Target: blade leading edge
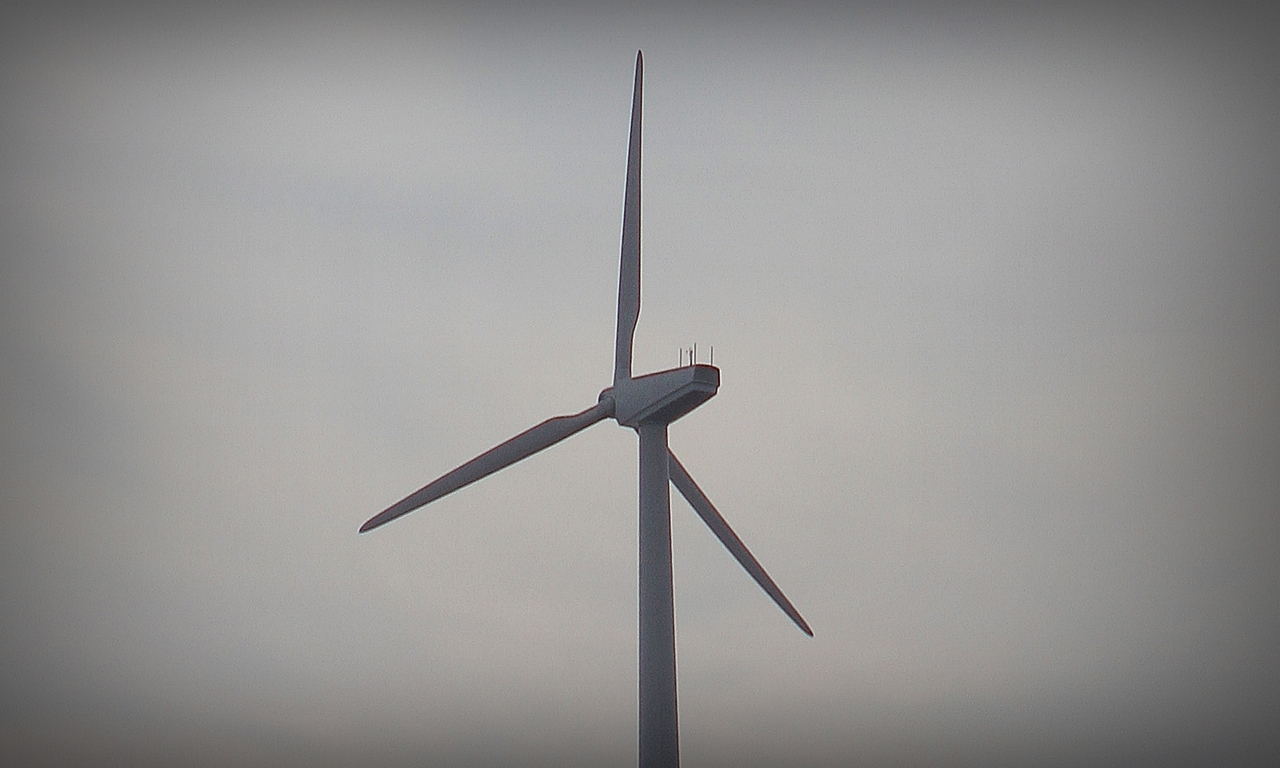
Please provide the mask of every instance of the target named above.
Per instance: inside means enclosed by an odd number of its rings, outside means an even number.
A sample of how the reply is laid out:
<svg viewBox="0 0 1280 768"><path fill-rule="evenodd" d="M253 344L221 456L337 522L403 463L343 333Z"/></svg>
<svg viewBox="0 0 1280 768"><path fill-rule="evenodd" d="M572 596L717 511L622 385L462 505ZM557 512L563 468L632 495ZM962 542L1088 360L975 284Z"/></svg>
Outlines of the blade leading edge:
<svg viewBox="0 0 1280 768"><path fill-rule="evenodd" d="M633 337L640 309L640 221L641 201L640 197L641 129L643 66L642 54L637 52L624 204L617 315L614 383L629 380L631 375Z"/></svg>
<svg viewBox="0 0 1280 768"><path fill-rule="evenodd" d="M361 533L375 528L515 463L576 433L609 416L612 411L612 401L607 400L576 414L553 417L517 435L445 474L367 521L360 528Z"/></svg>
<svg viewBox="0 0 1280 768"><path fill-rule="evenodd" d="M803 618L770 577L702 491L673 453L669 451L669 468L671 481L682 494L710 529L740 564L793 622L806 634L812 638L813 632Z"/></svg>

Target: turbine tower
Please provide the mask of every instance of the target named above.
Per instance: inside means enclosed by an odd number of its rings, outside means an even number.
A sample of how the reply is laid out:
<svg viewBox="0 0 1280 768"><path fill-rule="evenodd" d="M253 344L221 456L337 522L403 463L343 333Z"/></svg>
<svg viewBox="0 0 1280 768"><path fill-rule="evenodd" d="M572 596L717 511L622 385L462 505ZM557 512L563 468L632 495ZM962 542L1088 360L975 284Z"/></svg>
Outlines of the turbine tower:
<svg viewBox="0 0 1280 768"><path fill-rule="evenodd" d="M631 371L633 337L640 309L640 175L643 60L637 53L624 203L613 384L600 393L597 404L578 413L550 418L450 471L367 521L359 532L371 530L525 458L607 418L637 431L639 442L639 768L676 767L679 763L673 592L672 583L669 482L677 488L709 528L745 570L805 634L813 636L811 629L668 448L668 425L717 394L720 369L691 360L689 365L635 377Z"/></svg>

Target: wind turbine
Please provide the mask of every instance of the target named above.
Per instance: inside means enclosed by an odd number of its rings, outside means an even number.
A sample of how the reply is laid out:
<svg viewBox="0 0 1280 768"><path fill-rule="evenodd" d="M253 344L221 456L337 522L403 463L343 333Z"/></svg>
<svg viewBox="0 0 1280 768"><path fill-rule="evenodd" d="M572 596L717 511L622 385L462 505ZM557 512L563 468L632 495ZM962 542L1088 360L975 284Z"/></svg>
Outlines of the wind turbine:
<svg viewBox="0 0 1280 768"><path fill-rule="evenodd" d="M668 483L673 484L744 569L805 634L812 636L812 630L709 500L668 447L668 425L717 394L720 369L691 360L689 365L635 377L631 370L633 338L640 307L640 175L643 60L637 53L624 203L613 384L600 393L597 404L578 413L550 418L450 471L363 523L360 533L371 530L525 458L607 418L639 433L639 767L679 766L669 492Z"/></svg>

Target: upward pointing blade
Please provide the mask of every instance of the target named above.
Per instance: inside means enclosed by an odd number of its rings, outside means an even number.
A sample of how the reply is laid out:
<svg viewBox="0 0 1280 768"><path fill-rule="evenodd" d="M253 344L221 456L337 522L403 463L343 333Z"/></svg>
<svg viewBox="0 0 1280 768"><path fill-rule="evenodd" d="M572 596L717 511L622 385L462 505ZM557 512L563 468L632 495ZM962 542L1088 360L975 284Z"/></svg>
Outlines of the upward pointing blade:
<svg viewBox="0 0 1280 768"><path fill-rule="evenodd" d="M384 524L484 477L498 471L562 440L609 416L612 411L612 400L606 400L577 414L551 418L525 431L454 469L367 521L360 529L362 533Z"/></svg>
<svg viewBox="0 0 1280 768"><path fill-rule="evenodd" d="M614 383L629 380L631 375L633 337L640 309L640 219L641 201L640 190L642 89L643 71L642 55L639 51L637 55L632 107L623 219L617 316Z"/></svg>
<svg viewBox="0 0 1280 768"><path fill-rule="evenodd" d="M759 585L803 632L812 638L813 632L802 617L711 503L673 453L669 451L669 469L671 481L726 548Z"/></svg>

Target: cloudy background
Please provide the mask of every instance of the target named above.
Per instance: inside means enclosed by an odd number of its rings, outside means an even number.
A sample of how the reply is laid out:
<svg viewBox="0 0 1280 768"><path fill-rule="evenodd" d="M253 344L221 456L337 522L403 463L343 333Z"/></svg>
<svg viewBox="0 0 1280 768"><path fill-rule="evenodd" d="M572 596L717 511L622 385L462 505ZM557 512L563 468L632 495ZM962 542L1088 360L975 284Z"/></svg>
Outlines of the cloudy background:
<svg viewBox="0 0 1280 768"><path fill-rule="evenodd" d="M29 764L334 765L635 764L636 437L609 422L373 534L356 536L363 520L451 467L544 418L590 406L610 377L627 124L635 49L645 50L644 302L636 340L636 370L671 367L694 341L723 369L720 396L671 428L672 447L816 630L806 639L731 560L678 496L673 501L682 757L687 766L1268 763L1280 749L1270 731L1280 716L1280 88L1275 19L1246 9L826 8L628 12L555 7L487 10L354 4L232 13L171 6L7 10L0 30L0 757Z"/></svg>

